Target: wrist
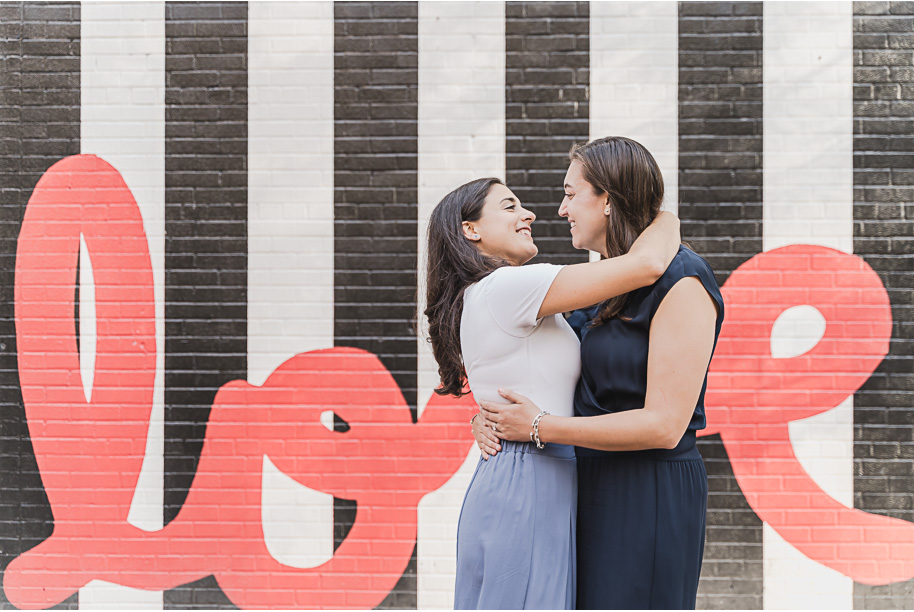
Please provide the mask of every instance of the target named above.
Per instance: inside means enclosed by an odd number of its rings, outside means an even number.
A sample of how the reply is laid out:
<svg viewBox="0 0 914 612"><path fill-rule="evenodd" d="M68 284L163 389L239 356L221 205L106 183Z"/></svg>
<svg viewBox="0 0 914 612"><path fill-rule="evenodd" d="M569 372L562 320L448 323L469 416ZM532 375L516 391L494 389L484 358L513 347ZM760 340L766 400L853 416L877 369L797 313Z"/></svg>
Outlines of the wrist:
<svg viewBox="0 0 914 612"><path fill-rule="evenodd" d="M533 443L540 449L545 448L545 443L542 439L540 433L540 424L543 418L551 413L544 410L542 410L533 420L531 425L530 438Z"/></svg>
<svg viewBox="0 0 914 612"><path fill-rule="evenodd" d="M563 417L549 414L541 419L539 426L539 430L540 438L543 443L562 444L573 445L574 443L568 440L569 436L564 430L564 426L574 420L568 417Z"/></svg>

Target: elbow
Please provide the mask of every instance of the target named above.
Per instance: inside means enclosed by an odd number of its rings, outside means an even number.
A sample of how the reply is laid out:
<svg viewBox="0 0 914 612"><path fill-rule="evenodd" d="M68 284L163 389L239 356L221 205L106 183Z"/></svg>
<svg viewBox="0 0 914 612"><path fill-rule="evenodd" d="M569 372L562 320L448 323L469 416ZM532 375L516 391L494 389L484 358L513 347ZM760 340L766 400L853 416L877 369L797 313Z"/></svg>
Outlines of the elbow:
<svg viewBox="0 0 914 612"><path fill-rule="evenodd" d="M653 262L651 270L651 276L654 282L658 281L663 275L666 271L668 264L665 260L659 260L659 259Z"/></svg>
<svg viewBox="0 0 914 612"><path fill-rule="evenodd" d="M671 450L675 449L678 445L681 439L681 437L677 438L668 438L662 446L663 449L667 450Z"/></svg>
<svg viewBox="0 0 914 612"><path fill-rule="evenodd" d="M682 439L684 432L670 429L662 433L659 446L658 447L663 449L670 450L675 449L679 444Z"/></svg>
<svg viewBox="0 0 914 612"><path fill-rule="evenodd" d="M644 263L647 277L651 284L655 283L665 272L668 264L664 259L651 255Z"/></svg>

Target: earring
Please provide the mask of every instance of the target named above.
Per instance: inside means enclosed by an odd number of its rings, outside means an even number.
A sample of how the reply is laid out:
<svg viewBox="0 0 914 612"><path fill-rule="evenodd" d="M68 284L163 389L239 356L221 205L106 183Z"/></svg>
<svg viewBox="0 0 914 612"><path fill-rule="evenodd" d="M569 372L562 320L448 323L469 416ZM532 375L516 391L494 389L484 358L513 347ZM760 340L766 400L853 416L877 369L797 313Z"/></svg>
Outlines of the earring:
<svg viewBox="0 0 914 612"><path fill-rule="evenodd" d="M605 216L609 216L610 214L610 208L608 207L607 206L604 210L604 214Z"/></svg>
<svg viewBox="0 0 914 612"><path fill-rule="evenodd" d="M478 240L481 237L477 234L475 234L474 233L473 238Z"/></svg>

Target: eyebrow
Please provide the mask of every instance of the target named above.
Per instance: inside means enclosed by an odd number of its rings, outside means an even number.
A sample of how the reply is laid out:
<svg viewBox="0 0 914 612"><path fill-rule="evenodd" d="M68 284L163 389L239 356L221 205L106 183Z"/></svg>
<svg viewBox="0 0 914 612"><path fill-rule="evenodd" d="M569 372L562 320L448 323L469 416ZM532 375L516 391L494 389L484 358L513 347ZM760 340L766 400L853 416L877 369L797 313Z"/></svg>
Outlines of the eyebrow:
<svg viewBox="0 0 914 612"><path fill-rule="evenodd" d="M508 201L516 204L517 202L516 198L512 197L505 197L507 198L503 198L500 203L506 201Z"/></svg>

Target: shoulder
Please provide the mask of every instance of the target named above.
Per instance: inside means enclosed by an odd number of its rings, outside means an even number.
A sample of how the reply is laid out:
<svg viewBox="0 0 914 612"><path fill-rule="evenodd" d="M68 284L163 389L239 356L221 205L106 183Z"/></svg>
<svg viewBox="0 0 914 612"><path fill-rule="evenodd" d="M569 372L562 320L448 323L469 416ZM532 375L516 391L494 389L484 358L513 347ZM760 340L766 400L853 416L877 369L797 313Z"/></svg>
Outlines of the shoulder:
<svg viewBox="0 0 914 612"><path fill-rule="evenodd" d="M536 276L550 274L555 274L565 266L543 263L537 264L528 264L519 266L507 265L500 267L487 276L486 278L491 278L494 276L506 277L523 276Z"/></svg>
<svg viewBox="0 0 914 612"><path fill-rule="evenodd" d="M504 266L497 269L478 282L477 286L485 288L504 287L514 287L519 285L536 284L547 280L551 282L563 266L542 263L519 266Z"/></svg>
<svg viewBox="0 0 914 612"><path fill-rule="evenodd" d="M544 299L562 266L546 264L534 264L522 266L505 266L494 271L477 283L477 289L467 294L470 304L484 303L490 315L498 324L501 329L514 336L525 337L535 329L539 321L538 314Z"/></svg>
<svg viewBox="0 0 914 612"><path fill-rule="evenodd" d="M670 265L661 277L655 284L659 289L665 286L669 288L684 277L697 276L704 281L704 277L713 282L715 287L717 284L712 269L705 259L687 247L682 245Z"/></svg>
<svg viewBox="0 0 914 612"><path fill-rule="evenodd" d="M718 306L718 308L722 313L723 301L719 287L711 267L705 259L687 247L681 245L679 251L667 269L658 281L651 287L650 311L651 317L655 313L660 303L673 287L683 278L696 277L704 288Z"/></svg>

